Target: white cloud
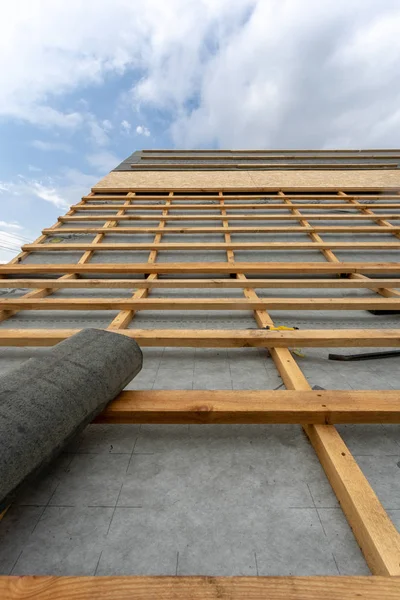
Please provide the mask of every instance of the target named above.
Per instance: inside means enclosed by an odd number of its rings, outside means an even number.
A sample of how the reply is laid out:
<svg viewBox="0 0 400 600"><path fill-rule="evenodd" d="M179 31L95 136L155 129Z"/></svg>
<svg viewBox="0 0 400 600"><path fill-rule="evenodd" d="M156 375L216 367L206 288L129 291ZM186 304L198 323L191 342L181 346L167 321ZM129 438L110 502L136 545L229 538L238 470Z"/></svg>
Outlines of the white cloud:
<svg viewBox="0 0 400 600"><path fill-rule="evenodd" d="M129 134L131 130L131 125L127 120L123 120L121 123L121 128L124 133Z"/></svg>
<svg viewBox="0 0 400 600"><path fill-rule="evenodd" d="M59 208L65 209L69 206L58 192L53 184L52 180L49 178L45 182L33 179L28 179L20 175L16 180L5 182L0 182L0 189L2 192L14 197L23 196L39 198L48 202Z"/></svg>
<svg viewBox="0 0 400 600"><path fill-rule="evenodd" d="M150 130L146 127L142 125L138 125L136 128L136 132L138 135L142 135L146 137L149 137L150 135Z"/></svg>
<svg viewBox="0 0 400 600"><path fill-rule="evenodd" d="M12 230L4 232L13 237L15 243L19 246L24 243L37 238L41 230L46 224L54 222L54 217L65 212L70 206L79 202L81 197L89 192L91 188L100 178L96 175L84 173L75 169L63 168L55 176L40 179L36 178L27 178L20 176L8 181L0 181L0 202L3 207L3 212L12 207L14 214L17 206L19 223L11 220L0 221L0 228ZM0 248L0 262L9 260L18 252Z"/></svg>
<svg viewBox="0 0 400 600"><path fill-rule="evenodd" d="M90 165L94 167L100 172L105 174L117 166L123 159L117 157L116 155L111 152L106 151L102 151L86 156L87 160Z"/></svg>
<svg viewBox="0 0 400 600"><path fill-rule="evenodd" d="M20 230L23 227L19 224L14 222L8 222L0 220L0 227L4 227L7 228Z"/></svg>
<svg viewBox="0 0 400 600"><path fill-rule="evenodd" d="M87 117L86 122L89 128L90 136L91 141L94 145L103 147L108 145L110 140L109 135L110 128L108 125L108 121L100 123L93 114L88 113Z"/></svg>
<svg viewBox="0 0 400 600"><path fill-rule="evenodd" d="M30 145L39 150L46 151L58 151L71 152L73 148L68 144L60 142L50 142L39 140L33 140Z"/></svg>
<svg viewBox="0 0 400 600"><path fill-rule="evenodd" d="M32 188L34 195L44 200L53 204L57 207L62 208L67 208L68 205L62 197L58 194L57 190L53 187L46 186L39 182L32 182Z"/></svg>
<svg viewBox="0 0 400 600"><path fill-rule="evenodd" d="M113 128L113 126L110 120L106 119L102 121L102 125L105 131L111 131Z"/></svg>
<svg viewBox="0 0 400 600"><path fill-rule="evenodd" d="M28 167L28 171L33 172L41 172L42 170L42 169L33 165L30 165L29 163Z"/></svg>
<svg viewBox="0 0 400 600"><path fill-rule="evenodd" d="M356 147L397 145L400 134L400 79L397 72L400 61L400 9L398 0L338 0L330 3L313 0L149 0L143 2L128 0L98 1L21 0L15 3L3 3L0 27L0 116L24 120L38 125L69 130L87 126L92 143L105 148L110 141L111 119L97 120L87 102L71 108L65 100L76 90L82 96L89 86L113 85L119 75L124 75L124 85L131 76L129 99L133 107L153 129L147 114L161 115L175 144L182 147L210 146L243 147L330 147L338 143ZM148 137L150 133L143 124L135 132ZM115 106L119 100L118 85L115 86ZM96 34L88 36L87 23Z"/></svg>

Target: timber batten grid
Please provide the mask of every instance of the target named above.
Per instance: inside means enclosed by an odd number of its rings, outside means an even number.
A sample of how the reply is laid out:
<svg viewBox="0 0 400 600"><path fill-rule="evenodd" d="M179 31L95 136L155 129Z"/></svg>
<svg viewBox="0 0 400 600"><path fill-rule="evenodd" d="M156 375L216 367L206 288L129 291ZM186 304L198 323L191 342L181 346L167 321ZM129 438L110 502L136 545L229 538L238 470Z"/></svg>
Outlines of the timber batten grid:
<svg viewBox="0 0 400 600"><path fill-rule="evenodd" d="M0 265L0 288L31 289L24 296L0 299L0 322L9 321L0 330L0 346L51 346L75 333L76 329L20 329L13 324L13 316L22 311L114 310L117 314L110 318L108 329L136 338L142 346L265 348L270 354L287 390L226 391L125 391L93 422L98 423L301 423L323 467L371 571L372 577L221 577L105 577L0 577L1 598L52 598L56 599L129 598L268 598L301 600L400 597L400 536L334 425L341 423L400 423L400 391L391 390L313 390L290 348L313 347L400 347L400 329L373 329L341 328L280 331L269 314L269 310L367 310L400 311L400 196L395 188L317 188L307 193L303 190L250 187L233 190L165 188L126 188L100 185L71 209L7 265ZM252 330L183 329L130 329L135 313L148 310L250 311L256 321ZM213 290L236 289L236 297L206 298L195 290ZM253 252L285 252L284 262L250 257ZM81 290L108 290L108 296L84 300L74 292ZM134 252L132 259L102 260L102 252ZM302 252L318 252L318 261L295 259ZM199 235L218 234L219 242L202 242ZM346 298L329 297L329 290L346 290ZM171 252L182 259L160 260L160 252ZM339 237L348 234L360 236L360 241L342 242ZM184 257L187 251L203 253L198 261ZM363 250L377 254L377 259L362 260ZM250 241L237 241L231 238L237 234L252 236ZM179 298L179 290L190 289L195 296ZM312 288L325 290L327 296L314 298ZM50 298L59 291L68 290L69 298ZM159 297L166 288L177 292L173 297ZM373 241L380 234L391 236L390 242ZM216 251L219 260L204 259L204 254ZM118 289L131 290L132 296L121 298ZM256 290L273 290L269 297L260 297ZM135 241L135 236L152 235L151 241ZM275 287L290 291L285 297L275 293ZM148 252L147 260L137 259L136 252ZM366 299L356 295L362 289L372 294ZM268 235L284 236L283 241L270 241ZM347 260L340 259L334 251L346 251ZM390 252L390 259L380 260L379 252ZM185 242L189 235L197 235L196 243ZM130 243L117 241L120 236L130 236ZM307 235L306 242L296 241L299 234ZM79 240L86 235L95 236L90 242ZM75 262L70 258L71 252L80 254ZM331 242L323 234L339 236ZM325 220L334 221L334 225L318 224ZM180 241L164 240L171 234ZM152 169L151 164L139 168Z"/></svg>

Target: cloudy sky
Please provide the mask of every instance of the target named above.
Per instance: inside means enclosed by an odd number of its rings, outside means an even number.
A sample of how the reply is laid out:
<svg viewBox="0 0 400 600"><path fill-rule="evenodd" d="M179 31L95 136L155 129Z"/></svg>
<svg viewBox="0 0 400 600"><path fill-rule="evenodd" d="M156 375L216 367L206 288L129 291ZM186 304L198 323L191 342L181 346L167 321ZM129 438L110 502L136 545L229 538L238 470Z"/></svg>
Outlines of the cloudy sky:
<svg viewBox="0 0 400 600"><path fill-rule="evenodd" d="M49 226L97 180L133 151L142 148L325 148L400 147L400 2L396 0L215 0L16 0L0 4L0 261L9 261L21 241L35 239L43 226Z"/></svg>

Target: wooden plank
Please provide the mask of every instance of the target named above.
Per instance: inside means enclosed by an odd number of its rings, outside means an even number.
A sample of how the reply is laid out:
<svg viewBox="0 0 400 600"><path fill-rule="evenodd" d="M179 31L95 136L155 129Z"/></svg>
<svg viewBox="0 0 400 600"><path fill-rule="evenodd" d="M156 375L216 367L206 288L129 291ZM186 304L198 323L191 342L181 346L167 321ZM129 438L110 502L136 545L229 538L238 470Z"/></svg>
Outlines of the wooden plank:
<svg viewBox="0 0 400 600"><path fill-rule="evenodd" d="M96 418L95 423L129 423L194 424L202 423L213 424L233 424L283 423L306 424L373 423L400 423L400 391L389 390L373 391L325 391L261 390L232 391L174 390L172 391L124 391Z"/></svg>
<svg viewBox="0 0 400 600"><path fill-rule="evenodd" d="M351 234L376 233L385 233L400 232L400 226L393 226L389 227L379 226L359 226L355 227L345 226L336 226L284 227L227 227L227 228L215 226L216 227L164 227L164 233L192 234L197 233L252 233L256 234L261 233L301 233L305 232L326 233L347 233ZM129 234L157 233L159 229L158 227L109 227L106 233ZM100 227L62 227L62 233L89 234L101 233L104 229ZM59 235L50 228L41 230L44 235Z"/></svg>
<svg viewBox="0 0 400 600"><path fill-rule="evenodd" d="M133 244L129 243L97 244L89 244L77 242L72 244L67 242L59 244L23 244L22 249L26 252L69 252L79 250L84 250L100 252L105 251L109 252L127 250L135 250L139 251L148 250L166 251L171 250L191 250L195 251L216 250L318 250L325 249L329 250L332 248L339 250L400 250L400 242L355 242L237 242L233 243L219 242L209 242L191 243L177 242L173 243L169 242L156 244L151 242Z"/></svg>
<svg viewBox="0 0 400 600"><path fill-rule="evenodd" d="M318 310L400 310L400 298L273 298L257 299L223 298L219 299L211 298L150 298L136 297L131 299L123 298L38 298L22 298L0 299L0 309L11 310L121 310L178 310L214 310L218 311L255 310L299 310L303 311Z"/></svg>
<svg viewBox="0 0 400 600"><path fill-rule="evenodd" d="M224 198L228 200L238 200L264 198L271 198L278 199L279 190L274 191L256 192L226 192ZM314 193L316 192L292 194L285 192L285 198L296 200L330 200L334 201L338 199L338 191L333 191L329 193ZM189 192L181 190L175 195L175 199L182 201L183 200L198 201L219 199L219 193L212 193L205 194L201 192ZM118 201L125 200L127 197L125 192L118 191L113 195L97 191L96 187L91 195L83 196L82 200ZM359 200L384 200L395 199L399 200L399 195L387 193L383 191L379 194L373 193L358 193L356 194L346 193L347 198L353 198ZM166 200L168 197L168 193L161 193L143 194L143 190L139 189L134 196L139 201L153 201Z"/></svg>
<svg viewBox="0 0 400 600"><path fill-rule="evenodd" d="M45 287L49 289L119 289L133 289L139 287L143 287L151 289L162 288L171 289L186 288L190 289L201 288L268 288L293 289L307 288L368 289L379 289L385 286L392 287L400 287L400 279L381 278L377 279L347 279L343 278L331 279L250 279L244 281L237 279L155 279L151 280L147 279L46 279L39 278L31 279L16 279L6 278L0 280L0 288L19 289Z"/></svg>
<svg viewBox="0 0 400 600"><path fill-rule="evenodd" d="M26 273L75 273L79 274L92 273L174 273L179 274L192 273L236 273L259 274L321 274L358 273L387 275L391 273L400 273L400 262L342 262L333 264L313 262L237 262L233 263L223 262L180 262L178 263L159 263L155 264L141 263L104 263L82 264L67 263L53 264L28 264L24 263L0 265L0 274L6 275Z"/></svg>
<svg viewBox="0 0 400 600"><path fill-rule="evenodd" d="M163 204L137 204L129 206L129 211L146 211L151 210L160 212L168 206L168 211L179 210L202 210L207 211L219 208L218 204L215 204L216 200L211 200L209 204L181 204L177 203L169 205ZM227 210L239 210L243 209L248 210L280 209L283 210L287 209L286 203L275 203L259 202L261 203L227 204L223 204ZM348 203L334 203L320 204L315 202L313 203L302 203L296 204L295 208L302 209L316 209L321 210L335 209L352 210ZM96 204L74 205L70 208L77 211L104 211L122 209L124 204L111 204ZM398 202L394 201L390 203L381 203L363 204L362 207L366 209L395 209L400 208L400 198L397 198Z"/></svg>
<svg viewBox="0 0 400 600"><path fill-rule="evenodd" d="M166 217L154 215L134 215L130 214L117 217L116 215L88 215L83 215L58 217L61 222L105 221L109 220L126 221L157 221L161 220L170 221L221 221L221 217L216 215L171 215ZM376 220L377 217L367 214L363 215L351 213L345 214L330 213L326 214L320 213L307 214L307 220L330 220L363 221ZM250 214L231 215L227 216L229 221L237 220L242 221L248 220L253 221L266 221L271 220L275 221L298 220L296 215L275 213L277 214L248 215ZM400 213L386 213L378 216L383 219L400 220Z"/></svg>
<svg viewBox="0 0 400 600"><path fill-rule="evenodd" d="M227 330L149 329L122 329L115 332L135 338L141 346L148 346L230 348L255 347L276 348L311 347L400 347L400 329L365 329L270 331L260 329L248 330ZM80 329L0 329L0 346L52 346L80 331Z"/></svg>
<svg viewBox="0 0 400 600"><path fill-rule="evenodd" d="M171 577L159 576L155 577L137 576L67 576L63 577L51 576L0 576L0 597L5 600L173 600L314 600L398 600L400 593L400 578L396 577L349 576L311 577L205 577L193 576L187 577L175 576Z"/></svg>

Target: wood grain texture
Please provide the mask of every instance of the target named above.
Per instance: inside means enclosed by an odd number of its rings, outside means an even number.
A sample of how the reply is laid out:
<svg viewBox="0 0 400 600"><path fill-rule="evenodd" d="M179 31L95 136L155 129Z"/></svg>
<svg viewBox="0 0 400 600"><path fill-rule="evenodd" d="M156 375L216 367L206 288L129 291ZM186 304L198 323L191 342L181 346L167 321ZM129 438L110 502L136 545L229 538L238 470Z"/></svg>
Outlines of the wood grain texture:
<svg viewBox="0 0 400 600"><path fill-rule="evenodd" d="M247 310L288 310L292 311L327 310L400 310L400 298L314 298L310 297L302 298L288 298L246 299L238 298L234 299L186 298L142 298L136 297L131 299L123 298L110 298L106 299L88 298L63 298L55 299L41 298L37 299L25 298L0 299L0 310L86 310L166 310L179 311L202 310L230 311Z"/></svg>
<svg viewBox="0 0 400 600"><path fill-rule="evenodd" d="M293 390L231 391L174 390L172 391L124 391L96 418L95 422L102 423L216 424L256 424L279 423L314 424L365 423L400 423L400 391L389 390L359 391L297 391Z"/></svg>
<svg viewBox="0 0 400 600"><path fill-rule="evenodd" d="M197 220L204 221L221 221L221 217L216 215L203 215L199 214L187 215L171 215L166 217L154 215L133 214L123 215L119 217L113 214L111 215L105 213L101 215L82 214L75 216L65 216L60 218L60 222L93 221L100 220L98 221L115 220L122 221L126 220L141 221L158 221L162 220L169 221L193 221ZM242 221L284 221L299 220L295 215L275 213L269 214L252 214L244 213L242 214L231 214L227 217L229 221L233 221L237 220ZM346 214L330 213L316 213L307 214L307 219L318 220L329 220L362 221L377 220L377 215L362 215L350 212ZM384 219L398 220L400 217L400 213L385 213L378 216ZM316 210L319 207L315 206Z"/></svg>
<svg viewBox="0 0 400 600"><path fill-rule="evenodd" d="M145 189L151 191L161 190L234 191L250 187L253 191L271 191L286 190L290 191L333 190L385 190L400 188L400 170L396 169L383 171L375 170L348 171L344 170L326 171L284 171L278 170L265 172L235 171L210 172L190 171L146 172L142 171L130 172L112 172L98 182L92 189L95 192L127 191Z"/></svg>
<svg viewBox="0 0 400 600"><path fill-rule="evenodd" d="M0 596L2 600L245 600L397 600L400 596L400 578L394 577L235 577L142 577L135 576L100 577L9 576L0 578Z"/></svg>
<svg viewBox="0 0 400 600"><path fill-rule="evenodd" d="M358 226L354 227L344 226L326 226L306 227L262 227L220 227L217 226L213 227L166 227L163 233L171 233L186 234L201 233L205 234L212 233L249 233L253 234L266 233L302 233L307 232L324 233L345 233L349 234L380 233L385 233L400 232L400 226L393 226L389 227L379 226ZM122 227L109 227L106 233L129 234L158 233L158 227ZM101 227L67 227L62 228L63 233L68 233L83 234L88 233L95 234L103 232ZM42 233L46 235L56 235L50 228L48 229L43 229Z"/></svg>
<svg viewBox="0 0 400 600"><path fill-rule="evenodd" d="M140 345L145 346L228 348L259 347L284 349L294 347L400 347L400 330L378 329L309 330L291 331L266 331L261 329L247 330L226 330L150 329L121 329L114 332L136 339ZM51 346L79 332L81 329L0 329L0 346ZM290 389L297 388L286 386Z"/></svg>
<svg viewBox="0 0 400 600"><path fill-rule="evenodd" d="M0 275L43 273L75 273L79 274L88 273L188 273L192 274L201 273L214 273L281 274L297 274L301 273L324 274L354 273L377 274L383 274L387 276L392 273L400 273L400 262L342 262L333 264L312 262L194 262L180 262L176 263L158 263L154 264L142 263L110 263L76 264L67 263L53 264L14 264L0 265Z"/></svg>
<svg viewBox="0 0 400 600"><path fill-rule="evenodd" d="M142 211L161 211L168 206L168 211L180 210L197 211L206 211L218 209L218 204L214 204L214 200L207 204L187 204L176 202L174 204L168 205L159 203L155 204L135 204L129 207L129 212ZM223 204L226 210L248 210L252 211L259 210L267 211L271 209L287 209L286 203L268 203L264 202L256 203L228 203ZM348 203L314 203L295 203L295 209L316 209L320 210L337 209L352 210ZM117 210L123 208L124 204L114 204L111 202L107 203L99 204L72 205L71 209L79 211L100 211ZM400 205L400 197L398 202L392 201L391 203L377 202L371 204L367 203L362 204L362 209L397 209Z"/></svg>
<svg viewBox="0 0 400 600"><path fill-rule="evenodd" d="M26 244L22 246L23 251L47 252L58 251L78 251L82 250L89 251L133 251L153 250L164 251L180 251L233 250L289 250L334 249L343 249L350 250L354 249L377 250L394 250L398 251L400 248L400 242L360 242L356 241L348 242L259 242L256 241L252 242L220 243L209 242L195 243L124 243L104 243L100 245L92 243L82 243L78 242L72 243Z"/></svg>
<svg viewBox="0 0 400 600"><path fill-rule="evenodd" d="M5 278L0 280L0 288L18 289L44 287L51 289L78 289L83 288L118 289L142 287L153 289L161 288L174 289L182 288L186 289L205 288L279 288L283 289L318 288L377 289L386 286L400 288L400 279L391 278L373 279L345 279L341 278L335 279L330 278L324 279L247 279L246 281L228 278L224 279L136 279L44 279L40 278L28 279L17 279Z"/></svg>

